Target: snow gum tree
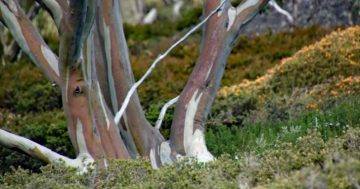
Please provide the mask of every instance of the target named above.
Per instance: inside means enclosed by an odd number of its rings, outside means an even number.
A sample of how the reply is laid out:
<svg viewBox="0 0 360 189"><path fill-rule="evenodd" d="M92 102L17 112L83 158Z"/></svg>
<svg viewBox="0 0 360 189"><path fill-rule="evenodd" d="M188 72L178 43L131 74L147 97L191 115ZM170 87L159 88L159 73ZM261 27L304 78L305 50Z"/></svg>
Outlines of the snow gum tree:
<svg viewBox="0 0 360 189"><path fill-rule="evenodd" d="M106 167L109 159L130 159L140 156L149 158L154 168L160 167L164 164L175 162L185 157L192 157L201 162L206 162L215 159L206 147L204 136L204 124L220 83L229 54L240 33L242 27L247 23L267 4L268 0L243 0L237 7L232 6L230 0L205 0L203 7L203 18L201 22L180 39L163 54L159 55L150 68L140 80L135 82L131 67L127 45L123 30L120 4L120 0L45 0L29 1L50 13L57 27L60 40L58 53L53 52L45 42L22 5L16 0L0 0L0 21L9 31L23 52L40 68L50 81L54 82L61 90L64 111L66 116L70 138L77 155L75 159L68 158L25 138L0 129L0 144L6 147L16 149L49 163L63 161L68 166L75 167L82 171L86 171L88 164L96 161L100 167ZM192 72L181 94L166 104L156 128L151 125L146 119L136 91L137 87L142 83L155 67L167 54L192 33L199 28L203 29L200 53ZM168 106L176 102L176 106L169 140L165 140L159 131L162 116Z"/></svg>

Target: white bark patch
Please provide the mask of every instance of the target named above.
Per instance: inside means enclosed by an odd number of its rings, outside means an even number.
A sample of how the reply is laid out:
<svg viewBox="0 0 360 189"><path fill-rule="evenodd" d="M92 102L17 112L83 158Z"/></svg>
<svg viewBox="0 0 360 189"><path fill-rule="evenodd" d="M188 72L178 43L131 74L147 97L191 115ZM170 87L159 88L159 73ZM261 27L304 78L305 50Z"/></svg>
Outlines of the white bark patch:
<svg viewBox="0 0 360 189"><path fill-rule="evenodd" d="M41 45L41 49L42 53L44 56L46 60L52 69L57 75L58 76L60 76L58 62L58 60L55 54L49 49L43 45Z"/></svg>
<svg viewBox="0 0 360 189"><path fill-rule="evenodd" d="M112 64L111 49L111 45L110 30L108 26L106 24L104 20L103 21L103 34L105 50L106 62L108 72L107 73L107 78L109 83L109 87L111 100L112 106L114 111L118 111L118 105L116 93L115 84L112 72Z"/></svg>
<svg viewBox="0 0 360 189"><path fill-rule="evenodd" d="M213 64L212 64L209 69L206 75L205 80L205 81L208 80L210 74L213 66Z"/></svg>
<svg viewBox="0 0 360 189"><path fill-rule="evenodd" d="M63 16L63 14L62 10L60 6L57 2L58 1L52 0L43 0L43 2L51 11L53 15L53 20L54 18L55 23L57 26L58 27L60 26L60 22Z"/></svg>
<svg viewBox="0 0 360 189"><path fill-rule="evenodd" d="M86 62L83 67L83 69L86 74L86 75L85 79L89 86L92 86L92 70L91 66L94 61L93 58L94 57L93 53L94 48L93 41L93 32L91 32L88 37L86 41L86 52L84 53L86 58Z"/></svg>
<svg viewBox="0 0 360 189"><path fill-rule="evenodd" d="M214 158L207 149L205 142L203 131L198 130L198 128L194 133L194 121L198 106L200 101L203 94L202 93L198 94L198 90L196 90L193 95L190 101L187 105L186 108L185 122L184 131L184 147L186 155L191 156L189 157L194 157L200 162L207 162L213 160Z"/></svg>
<svg viewBox="0 0 360 189"><path fill-rule="evenodd" d="M157 14L157 10L156 8L152 8L149 12L149 13L146 14L142 22L144 24L151 24L156 20L157 16L158 12Z"/></svg>
<svg viewBox="0 0 360 189"><path fill-rule="evenodd" d="M107 160L105 158L104 161L104 165L106 169L108 166Z"/></svg>
<svg viewBox="0 0 360 189"><path fill-rule="evenodd" d="M14 13L17 14L18 13L18 9L14 0L9 0L7 1L6 1L8 5L10 10Z"/></svg>
<svg viewBox="0 0 360 189"><path fill-rule="evenodd" d="M177 0L173 7L173 15L177 17L180 16L180 11L184 3L182 0Z"/></svg>
<svg viewBox="0 0 360 189"><path fill-rule="evenodd" d="M217 15L218 17L221 16L224 11L223 10L225 7L225 1L227 0L222 0L222 2L220 2L221 8L220 6L220 10L219 10Z"/></svg>
<svg viewBox="0 0 360 189"><path fill-rule="evenodd" d="M173 162L170 156L171 156L171 150L169 141L164 141L166 142L162 142L160 146L160 158L161 162L164 166L164 164L169 164L173 163Z"/></svg>
<svg viewBox="0 0 360 189"><path fill-rule="evenodd" d="M118 124L126 108L129 103L131 97L136 90L142 83L150 74L154 69L170 52L187 38L193 33L204 25L211 17L211 16L215 15L221 6L223 6L226 1L224 0L223 0L219 6L214 10L205 18L182 37L177 41L168 49L162 54L159 55L156 59L151 65L149 69L146 72L130 89L127 94L119 111L116 113L115 118L115 123Z"/></svg>
<svg viewBox="0 0 360 189"><path fill-rule="evenodd" d="M214 159L213 155L209 152L206 146L204 132L198 129L196 130L195 130L191 147L191 156L192 156L196 157L199 162L208 162L214 160Z"/></svg>
<svg viewBox="0 0 360 189"><path fill-rule="evenodd" d="M85 139L83 131L83 126L80 120L81 119L77 119L76 130L76 135L79 151L79 153L84 153L82 154L88 153L88 152Z"/></svg>
<svg viewBox="0 0 360 189"><path fill-rule="evenodd" d="M107 130L109 130L110 126L110 120L107 113L105 104L103 95L101 91L99 81L97 81L97 90L100 101L100 104L102 109L105 116L107 126Z"/></svg>
<svg viewBox="0 0 360 189"><path fill-rule="evenodd" d="M151 164L154 169L159 169L159 165L158 167L156 160L155 149L151 149L150 152L149 156Z"/></svg>
<svg viewBox="0 0 360 189"><path fill-rule="evenodd" d="M65 102L68 102L68 96L69 84L70 80L69 82L70 77L69 79L70 75L70 69L68 66L65 71L65 75L64 73L65 77Z"/></svg>
<svg viewBox="0 0 360 189"><path fill-rule="evenodd" d="M231 7L228 11L228 22L227 31L229 31L234 23L237 15L237 10L233 7Z"/></svg>

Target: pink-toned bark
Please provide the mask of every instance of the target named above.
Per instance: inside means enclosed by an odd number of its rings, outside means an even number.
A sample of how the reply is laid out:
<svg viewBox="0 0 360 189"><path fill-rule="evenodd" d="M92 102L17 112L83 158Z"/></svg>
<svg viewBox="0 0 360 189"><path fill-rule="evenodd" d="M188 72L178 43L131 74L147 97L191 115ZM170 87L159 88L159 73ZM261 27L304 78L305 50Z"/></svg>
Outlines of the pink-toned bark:
<svg viewBox="0 0 360 189"><path fill-rule="evenodd" d="M198 25L205 24L199 58L189 79L177 102L169 141L165 141L159 130L151 126L146 119L136 91L129 96L129 102L121 119L114 120L115 114L122 106L130 89L134 88L134 79L130 63L127 46L123 30L119 0L37 0L37 2L51 14L59 30L60 42L59 58L50 50L16 0L0 0L0 21L5 23L24 52L32 58L49 78L60 86L70 138L78 155L76 160L67 159L35 143L31 143L30 147L36 151L25 149L27 140L0 130L0 134L13 140L8 142L0 139L0 144L10 147L18 148L29 154L50 162L66 159L69 165L81 168L87 165L79 161L83 156L90 162L98 159L101 165L105 166L108 159L127 159L139 156L149 157L152 163L156 167L179 160L183 156L197 157L199 161L208 161L214 158L207 150L204 137L204 122L218 90L228 56L239 35L241 28L266 4L268 0L246 0L237 7L231 6L230 1L207 0L204 5L204 14L206 19ZM161 55L161 60L179 43L184 40L180 40L169 49L165 55ZM191 34L196 27L181 39ZM156 63L161 62L157 58Z"/></svg>
<svg viewBox="0 0 360 189"><path fill-rule="evenodd" d="M213 158L206 148L204 138L204 126L206 118L214 99L216 93L220 85L221 80L229 54L240 33L240 29L267 3L267 0L250 0L244 2L236 7L231 6L230 2L226 2L222 10L215 16L210 19L204 27L203 36L201 44L200 56L187 83L180 96L175 110L173 123L171 129L170 145L174 154L187 155L203 159L204 162ZM207 0L204 5L204 15L209 14L220 2L216 0Z"/></svg>
<svg viewBox="0 0 360 189"><path fill-rule="evenodd" d="M103 79L107 81L102 88L105 91L110 94L109 99L107 104L111 106L114 113L120 108L130 88L134 83L134 79L130 63L125 37L123 31L122 25L117 24L122 22L118 0L104 0L99 8L98 22L99 37L102 44L100 44L106 52L103 51L103 60L100 60L107 68ZM142 156L148 156L150 149L154 147L164 140L162 136L158 130L153 128L146 119L136 92L132 97L129 105L126 110L125 114L121 121L120 125L123 136L127 138L127 143L129 148L136 147L135 152Z"/></svg>
<svg viewBox="0 0 360 189"><path fill-rule="evenodd" d="M57 59L56 55L50 49L44 41L39 33L30 20L16 1L4 0L0 0L0 11L4 22L21 48L40 68L50 80L55 82L60 83L59 71Z"/></svg>

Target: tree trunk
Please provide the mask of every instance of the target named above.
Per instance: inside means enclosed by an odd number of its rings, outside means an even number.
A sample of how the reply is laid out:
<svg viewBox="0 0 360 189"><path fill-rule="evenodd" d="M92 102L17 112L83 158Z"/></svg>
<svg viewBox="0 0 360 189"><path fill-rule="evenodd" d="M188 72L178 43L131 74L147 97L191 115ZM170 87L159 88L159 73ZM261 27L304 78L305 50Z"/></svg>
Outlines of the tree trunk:
<svg viewBox="0 0 360 189"><path fill-rule="evenodd" d="M48 0L38 1L52 16L59 30L60 44L59 58L47 45L20 6L17 0L0 0L0 19L9 30L21 48L42 70L49 79L57 84L60 88L71 141L77 153L77 159L70 159L60 155L38 144L0 129L0 144L12 148L17 148L31 155L50 163L64 160L66 165L76 167L83 172L89 164L96 159L101 167L106 167L109 159L127 159L141 156L149 158L155 168L165 164L177 161L184 156L193 157L202 162L213 160L214 158L206 147L204 135L205 121L221 81L227 59L243 25L252 19L260 9L266 5L267 0L247 0L238 6L234 8L229 1L207 0L204 4L204 20L196 26L174 44L163 54L158 57L146 73L139 81L135 82L131 68L128 50L123 30L120 2L129 3L130 1L108 0ZM180 96L170 103L177 102L169 141L165 141L157 128L152 127L146 119L137 94L136 89L159 63L179 44L205 23L199 57L186 85ZM131 1L136 4L143 1Z"/></svg>

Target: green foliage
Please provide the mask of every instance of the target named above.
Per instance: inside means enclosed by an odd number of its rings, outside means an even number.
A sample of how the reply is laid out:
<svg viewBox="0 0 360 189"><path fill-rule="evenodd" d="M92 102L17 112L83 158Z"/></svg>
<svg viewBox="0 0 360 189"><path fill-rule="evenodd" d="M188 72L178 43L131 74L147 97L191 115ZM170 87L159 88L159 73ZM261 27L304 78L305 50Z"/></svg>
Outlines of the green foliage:
<svg viewBox="0 0 360 189"><path fill-rule="evenodd" d="M261 153L276 146L277 142L284 142L295 143L297 138L307 135L309 130L314 130L320 133L323 140L327 141L332 138L339 136L350 127L356 126L360 126L360 101L358 96L355 96L337 103L334 107L326 111L312 111L303 113L302 115L295 119L283 121L273 121L269 120L257 123L246 123L241 126L210 125L206 134L206 140L208 148L213 154L218 155L225 153L233 155L252 152Z"/></svg>
<svg viewBox="0 0 360 189"><path fill-rule="evenodd" d="M356 185L360 178L359 146L360 104L359 97L353 95L360 91L358 75L359 51L358 29L351 29L346 33L338 32L309 48L305 48L290 59L280 62L285 58L291 56L302 47L311 43L326 34L328 30L313 27L305 29L296 29L292 32L276 34L269 33L258 37L242 37L235 47L229 59L223 83L226 86L237 84L244 79L256 80L248 86L249 81L245 82L246 89L218 98L211 112L206 135L207 144L210 151L218 156L218 160L207 164L191 163L187 160L154 171L147 160L117 161L111 162L108 170L96 170L84 175L77 175L74 170L64 168L60 165L51 165L38 169L43 163L12 151L0 147L0 172L5 174L0 177L0 188L94 188L236 188L240 186L275 188L309 188L313 187L334 188L349 188ZM0 125L4 125L11 131L31 139L70 157L74 156L67 132L64 114L56 109L61 108L61 98L58 89L52 86L28 60L22 59L16 64L5 64L0 70ZM198 52L199 36L195 35L171 53L164 63L160 65L140 89L139 93L146 106L146 116L154 125L164 102L152 103L156 100L173 98L180 93L195 63ZM145 26L125 26L125 32L129 41L135 77L139 78L157 54L167 48L174 41L169 36L196 23L202 11L196 9L185 13L183 19L173 22L168 21ZM57 34L51 29L42 31L45 39L53 49L57 49ZM173 109L166 115L161 131L165 137L169 136ZM281 68L259 80L260 76L267 75L266 70L280 64ZM45 18L42 12L36 22L40 28L44 28ZM20 169L9 172L11 166L19 166L39 173L33 173ZM314 102L319 102L317 107L308 109Z"/></svg>
<svg viewBox="0 0 360 189"><path fill-rule="evenodd" d="M296 29L292 32L276 33L269 33L263 36L251 37L241 37L229 57L224 76L222 80L222 86L228 86L237 84L246 79L253 80L265 74L267 70L280 63L283 58L293 55L298 50L305 45L309 45L322 37L330 31L315 27L303 29ZM173 98L180 93L194 66L199 53L200 35L194 35L183 44L176 48L154 71L139 89L139 94L145 107L160 100L169 99ZM132 65L136 79L140 78L144 72L149 66L159 53L161 53L169 47L173 43L175 39L167 38L161 38L154 41L150 40L141 41L137 40L129 40L129 47L132 54Z"/></svg>
<svg viewBox="0 0 360 189"><path fill-rule="evenodd" d="M322 110L331 108L336 101L351 96L360 92L360 69L359 64L360 60L359 51L360 43L359 39L360 33L360 27L351 27L344 30L331 33L318 42L312 45L303 48L290 58L283 59L281 63L268 70L266 74L252 81L245 80L239 84L221 89L219 97L215 104L228 104L227 108L221 110L230 113L225 116L234 118L233 123L236 124L243 122L244 118L237 118L237 114L234 114L238 108L237 104L246 103L248 98L252 98L256 105L248 115L244 122L253 122L286 120L296 118L302 112L308 110ZM235 99L235 105L226 102L228 98Z"/></svg>
<svg viewBox="0 0 360 189"><path fill-rule="evenodd" d="M245 120L253 110L255 110L257 106L257 100L254 96L250 95L246 96L235 96L231 95L225 98L222 98L214 103L209 116L208 124L211 128L211 126L222 125L230 126L235 125L239 126L243 125ZM235 107L237 108L232 108Z"/></svg>
<svg viewBox="0 0 360 189"><path fill-rule="evenodd" d="M197 24L202 13L202 8L194 8L189 10L186 10L180 18L174 21L168 20L158 20L154 22L156 23L145 25L136 25L124 24L124 30L127 40L135 40L140 41L162 37L170 37L174 35L177 31L181 31L188 28L193 25Z"/></svg>
<svg viewBox="0 0 360 189"><path fill-rule="evenodd" d="M41 73L39 69L33 66L28 59L21 59L18 63L14 64L6 64L1 66L0 73L0 108L8 109L14 112L20 113L35 112L43 112L60 108L62 107L61 100L61 95L59 89L51 84Z"/></svg>
<svg viewBox="0 0 360 189"><path fill-rule="evenodd" d="M252 153L240 155L234 158L225 154L212 162L205 164L200 164L188 159L156 170L151 168L149 161L143 160L112 161L106 170L95 169L83 175L78 175L74 170L58 165L49 165L41 169L41 173L33 173L20 169L14 170L10 173L0 176L0 188L36 188L40 187L53 188L166 188L236 188L240 187L273 188L322 188L350 188L356 185L360 180L360 129L356 127L348 130L343 136L326 141L322 139L321 134L315 130L309 130L305 136L297 138L294 143L278 142L276 146L258 155Z"/></svg>

